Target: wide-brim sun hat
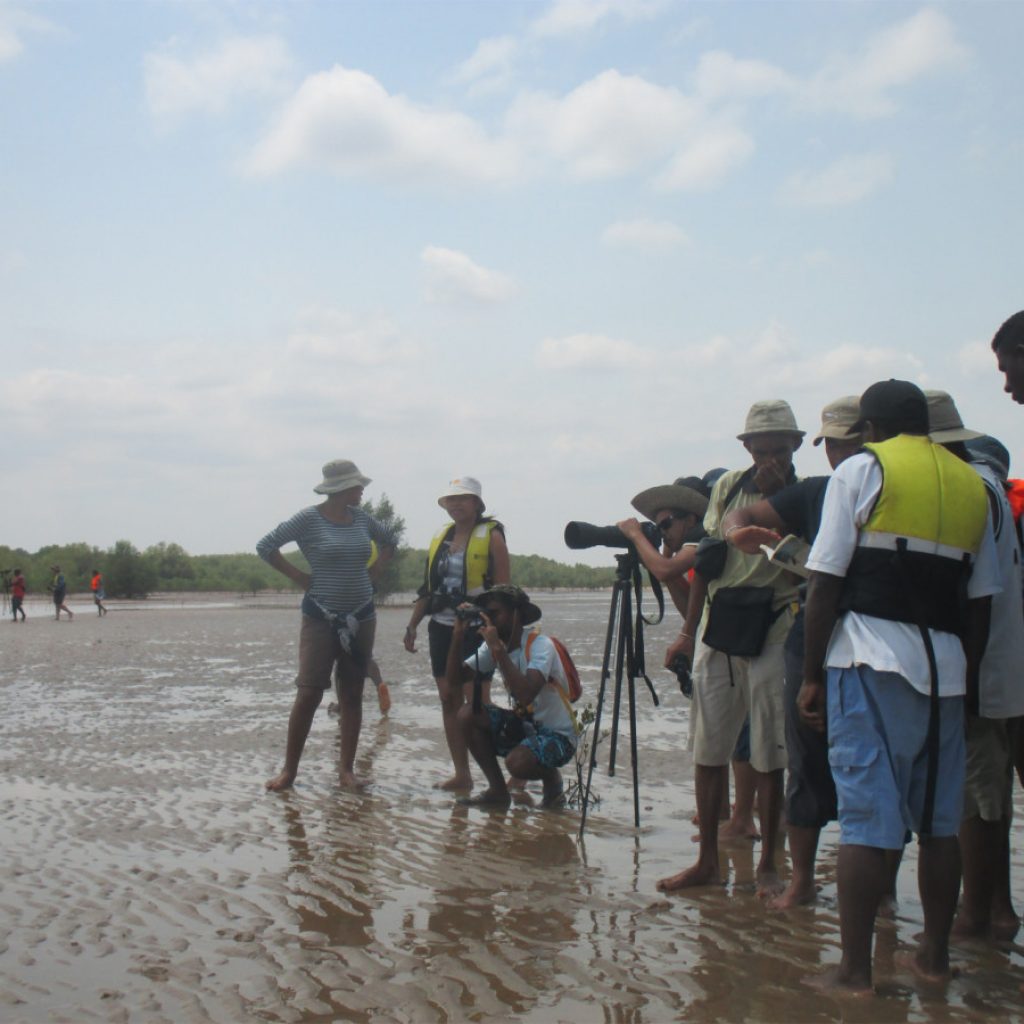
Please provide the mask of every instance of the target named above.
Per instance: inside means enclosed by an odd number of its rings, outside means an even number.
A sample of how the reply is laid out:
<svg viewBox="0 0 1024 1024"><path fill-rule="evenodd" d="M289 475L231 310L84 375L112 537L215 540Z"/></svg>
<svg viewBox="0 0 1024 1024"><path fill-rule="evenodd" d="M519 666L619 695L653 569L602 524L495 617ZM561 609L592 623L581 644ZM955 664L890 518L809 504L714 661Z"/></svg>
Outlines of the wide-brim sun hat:
<svg viewBox="0 0 1024 1024"><path fill-rule="evenodd" d="M704 486L700 478L681 478L672 484L655 486L640 492L632 498L631 504L640 514L653 521L656 513L660 510L676 510L694 514L702 520L708 505L708 496L695 485Z"/></svg>
<svg viewBox="0 0 1024 1024"><path fill-rule="evenodd" d="M861 436L860 431L853 428L860 418L860 400L858 395L849 395L835 400L824 407L821 416L821 429L812 442L816 447L826 438L849 441L858 440Z"/></svg>
<svg viewBox="0 0 1024 1024"><path fill-rule="evenodd" d="M929 436L933 442L941 444L974 440L985 436L980 432L966 429L953 399L949 393L934 389L929 389L924 392L928 404Z"/></svg>
<svg viewBox="0 0 1024 1024"><path fill-rule="evenodd" d="M313 489L315 493L328 495L344 491L357 486L366 487L371 483L371 479L361 474L354 462L347 460L334 460L324 465L322 470L323 480Z"/></svg>
<svg viewBox="0 0 1024 1024"><path fill-rule="evenodd" d="M806 433L797 427L795 417L789 404L783 400L766 400L753 403L747 415L744 430L736 437L743 442L759 435L772 434L790 434L802 439Z"/></svg>
<svg viewBox="0 0 1024 1024"><path fill-rule="evenodd" d="M487 600L496 598L505 604L509 604L521 613L521 620L523 625L529 625L539 620L542 615L540 608L531 602L527 593L521 588L513 584L498 584L473 598L474 603L481 607Z"/></svg>
<svg viewBox="0 0 1024 1024"><path fill-rule="evenodd" d="M476 478L469 476L461 476L450 481L447 488L437 499L438 504L444 509L446 498L468 495L476 497L480 503L481 512L486 508L482 495L482 486Z"/></svg>

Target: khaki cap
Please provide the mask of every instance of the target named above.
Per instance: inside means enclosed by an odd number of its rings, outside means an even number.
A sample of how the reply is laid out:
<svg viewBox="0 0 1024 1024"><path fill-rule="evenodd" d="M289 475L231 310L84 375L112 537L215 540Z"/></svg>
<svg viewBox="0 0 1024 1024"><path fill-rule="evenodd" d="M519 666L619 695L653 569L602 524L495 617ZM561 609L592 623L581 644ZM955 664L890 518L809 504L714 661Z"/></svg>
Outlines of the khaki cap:
<svg viewBox="0 0 1024 1024"><path fill-rule="evenodd" d="M816 447L826 438L845 440L856 440L860 438L860 431L854 428L860 417L860 401L858 395L849 395L838 399L826 405L822 410L820 432L812 441Z"/></svg>

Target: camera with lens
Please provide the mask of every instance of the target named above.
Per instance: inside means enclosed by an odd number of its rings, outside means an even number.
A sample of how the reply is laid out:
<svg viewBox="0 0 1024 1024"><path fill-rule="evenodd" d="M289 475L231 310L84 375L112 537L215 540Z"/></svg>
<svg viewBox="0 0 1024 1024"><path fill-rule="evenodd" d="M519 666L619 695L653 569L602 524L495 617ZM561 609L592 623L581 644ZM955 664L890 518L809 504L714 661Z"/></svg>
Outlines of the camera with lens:
<svg viewBox="0 0 1024 1024"><path fill-rule="evenodd" d="M477 629L483 626L484 622L479 608L472 605L463 605L455 609L455 614L458 619L464 621L468 629Z"/></svg>
<svg viewBox="0 0 1024 1024"><path fill-rule="evenodd" d="M691 699L693 692L693 686L690 665L689 661L685 654L679 651L673 658L669 665L669 670L675 674L679 683L681 692L686 698Z"/></svg>
<svg viewBox="0 0 1024 1024"><path fill-rule="evenodd" d="M567 547L575 550L601 546L605 547L629 549L633 548L633 544L617 526L596 526L586 522L572 521L565 526L564 539ZM656 549L661 545L660 532L655 524L648 522L642 524L643 535Z"/></svg>

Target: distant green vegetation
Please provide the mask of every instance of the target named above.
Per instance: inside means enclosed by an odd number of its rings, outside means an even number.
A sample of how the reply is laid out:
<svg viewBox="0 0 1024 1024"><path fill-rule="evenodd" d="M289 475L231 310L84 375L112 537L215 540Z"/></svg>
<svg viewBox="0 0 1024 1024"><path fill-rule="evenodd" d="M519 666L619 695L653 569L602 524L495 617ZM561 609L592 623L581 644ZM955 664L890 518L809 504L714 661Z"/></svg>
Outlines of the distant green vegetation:
<svg viewBox="0 0 1024 1024"><path fill-rule="evenodd" d="M107 551L84 543L44 547L34 554L0 545L0 569L20 568L24 572L30 596L46 593L52 580L51 565L60 565L71 593L87 591L94 568L103 574L106 593L109 597L140 598L154 592L211 591L246 593L296 590L292 584L253 553L214 555L189 555L179 544L162 542L141 551L127 540L119 540ZM612 586L615 569L563 564L537 555L512 555L512 580L526 588L594 589ZM376 504L364 502L363 509L392 529L400 545L395 557L375 578L379 601L391 594L416 591L423 581L427 549L412 549L401 546L405 525L385 493ZM285 554L296 566L308 571L308 564L300 552Z"/></svg>
<svg viewBox="0 0 1024 1024"><path fill-rule="evenodd" d="M72 593L87 592L93 568L102 571L106 590L109 597L143 597L154 592L181 591L216 591L254 594L263 590L284 591L296 589L283 577L254 554L190 555L176 543L159 543L142 551L123 539L107 550L83 543L47 546L33 553L0 545L0 568L21 568L25 575L30 596L45 594L52 578L50 565L60 564ZM611 586L615 569L567 565L536 555L512 555L512 579L528 590L555 588L590 589ZM415 591L423 581L426 549L400 548L377 590L381 599L390 593ZM295 564L307 570L305 559L297 552L285 555Z"/></svg>

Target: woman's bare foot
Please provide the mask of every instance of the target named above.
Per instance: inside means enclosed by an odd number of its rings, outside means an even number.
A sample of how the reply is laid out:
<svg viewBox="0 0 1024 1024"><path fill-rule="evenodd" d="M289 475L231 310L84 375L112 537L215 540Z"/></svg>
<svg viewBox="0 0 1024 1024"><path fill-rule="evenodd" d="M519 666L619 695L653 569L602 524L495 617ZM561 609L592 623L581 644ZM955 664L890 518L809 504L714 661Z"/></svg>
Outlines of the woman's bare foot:
<svg viewBox="0 0 1024 1024"><path fill-rule="evenodd" d="M670 892L688 888L717 885L723 884L717 867L706 865L699 863L675 875L659 880L656 885L657 890L661 892Z"/></svg>
<svg viewBox="0 0 1024 1024"><path fill-rule="evenodd" d="M269 791L281 791L292 787L297 773L284 768L279 775L265 783L265 788Z"/></svg>
<svg viewBox="0 0 1024 1024"><path fill-rule="evenodd" d="M339 775L339 785L343 788L353 790L360 790L366 788L367 783L363 780L356 776L354 772L348 771L342 771Z"/></svg>
<svg viewBox="0 0 1024 1024"><path fill-rule="evenodd" d="M913 953L901 953L896 955L895 962L899 967L907 970L919 980L931 985L944 985L960 973L959 968L950 968L947 957L943 963L929 962L920 949Z"/></svg>
<svg viewBox="0 0 1024 1024"><path fill-rule="evenodd" d="M441 782L435 783L433 788L446 791L472 790L474 785L473 780L471 776L462 776L456 775L449 779Z"/></svg>
<svg viewBox="0 0 1024 1024"><path fill-rule="evenodd" d="M843 979L837 966L804 979L805 983L812 988L832 993L860 997L874 996L873 986L868 982Z"/></svg>
<svg viewBox="0 0 1024 1024"><path fill-rule="evenodd" d="M813 902L817 895L817 889L813 882L805 883L799 883L791 879L789 884L782 893L768 900L767 905L772 910L786 910Z"/></svg>
<svg viewBox="0 0 1024 1024"><path fill-rule="evenodd" d="M766 871L757 875L757 886L756 893L759 898L768 900L774 898L780 898L785 888L784 884L776 872L772 871Z"/></svg>

